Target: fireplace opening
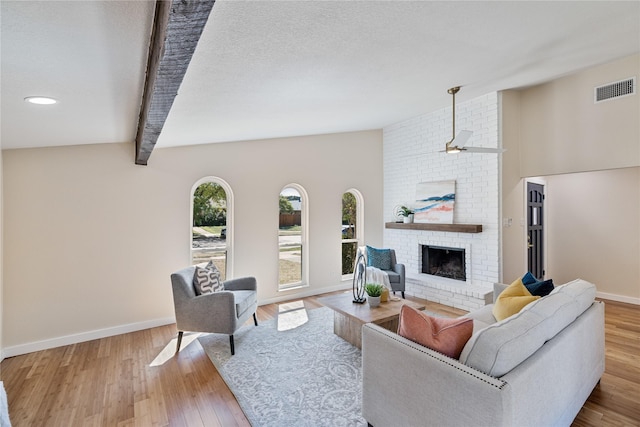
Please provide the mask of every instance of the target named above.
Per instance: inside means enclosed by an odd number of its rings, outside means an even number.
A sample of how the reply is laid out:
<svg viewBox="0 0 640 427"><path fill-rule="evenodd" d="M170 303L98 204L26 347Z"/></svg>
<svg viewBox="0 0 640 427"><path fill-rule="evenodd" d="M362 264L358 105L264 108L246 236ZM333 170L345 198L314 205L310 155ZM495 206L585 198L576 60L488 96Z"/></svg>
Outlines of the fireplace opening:
<svg viewBox="0 0 640 427"><path fill-rule="evenodd" d="M465 250L466 249L425 245L421 245L422 249L422 273L442 277L463 281L466 281L466 273Z"/></svg>

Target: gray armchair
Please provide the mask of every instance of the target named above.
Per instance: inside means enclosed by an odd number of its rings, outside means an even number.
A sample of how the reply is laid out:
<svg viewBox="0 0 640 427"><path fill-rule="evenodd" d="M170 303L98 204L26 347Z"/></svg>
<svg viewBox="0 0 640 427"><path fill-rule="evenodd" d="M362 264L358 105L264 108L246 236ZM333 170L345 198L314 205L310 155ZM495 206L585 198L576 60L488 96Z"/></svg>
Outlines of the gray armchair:
<svg viewBox="0 0 640 427"><path fill-rule="evenodd" d="M235 354L233 334L253 315L254 325L258 325L256 314L257 306L257 283L255 277L245 277L224 281L225 290L208 294L196 295L193 283L193 277L195 273L195 265L172 273L171 278L178 336L176 353L179 351L184 330L189 331L228 334L230 338L231 355Z"/></svg>
<svg viewBox="0 0 640 427"><path fill-rule="evenodd" d="M401 292L402 298L405 299L405 265L403 264L397 263L396 255L394 249L390 249L391 255L391 262L392 270L383 270L388 276L391 287L391 290L395 293L397 291Z"/></svg>
<svg viewBox="0 0 640 427"><path fill-rule="evenodd" d="M405 299L405 265L397 262L396 254L394 249L389 249L391 256L391 270L380 270L387 274L391 288L391 290L395 295L395 292L401 292L402 298ZM363 254L366 260L367 253L366 246L358 247L357 254ZM358 266L354 266L354 272L357 267ZM358 256L356 256L356 261L357 263Z"/></svg>

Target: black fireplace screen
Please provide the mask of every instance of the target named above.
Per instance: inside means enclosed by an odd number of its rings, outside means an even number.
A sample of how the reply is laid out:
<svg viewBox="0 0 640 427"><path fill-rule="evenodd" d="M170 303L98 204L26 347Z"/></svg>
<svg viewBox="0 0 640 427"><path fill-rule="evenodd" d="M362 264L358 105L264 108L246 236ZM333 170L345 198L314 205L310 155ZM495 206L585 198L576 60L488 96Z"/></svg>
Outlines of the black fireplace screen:
<svg viewBox="0 0 640 427"><path fill-rule="evenodd" d="M466 281L466 276L465 249L445 247L422 245L422 273L458 280Z"/></svg>

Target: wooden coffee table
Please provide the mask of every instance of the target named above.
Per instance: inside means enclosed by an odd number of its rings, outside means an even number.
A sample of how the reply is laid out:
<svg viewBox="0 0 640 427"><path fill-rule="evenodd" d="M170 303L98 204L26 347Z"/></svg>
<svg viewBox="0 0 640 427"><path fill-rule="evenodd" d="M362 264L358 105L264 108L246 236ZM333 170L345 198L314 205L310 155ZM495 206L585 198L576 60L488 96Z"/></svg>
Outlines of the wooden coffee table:
<svg viewBox="0 0 640 427"><path fill-rule="evenodd" d="M425 305L404 299L398 299L382 303L377 307L371 308L368 303L361 304L353 303L353 297L351 293L345 293L324 297L318 298L318 301L334 311L334 333L353 345L361 349L361 336L362 326L366 323L373 323L393 332L397 331L400 310L403 305L407 305L420 310L425 309Z"/></svg>

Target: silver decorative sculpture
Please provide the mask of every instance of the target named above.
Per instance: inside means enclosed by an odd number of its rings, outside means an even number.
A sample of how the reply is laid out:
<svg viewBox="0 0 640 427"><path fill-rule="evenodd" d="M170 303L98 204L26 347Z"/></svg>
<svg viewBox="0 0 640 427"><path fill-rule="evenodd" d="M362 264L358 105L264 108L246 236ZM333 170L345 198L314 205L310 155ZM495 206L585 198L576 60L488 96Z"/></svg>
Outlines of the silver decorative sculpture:
<svg viewBox="0 0 640 427"><path fill-rule="evenodd" d="M364 297L365 290L364 287L366 283L366 263L364 254L359 251L357 257L356 262L354 267L353 284L353 302L361 304L367 300Z"/></svg>

